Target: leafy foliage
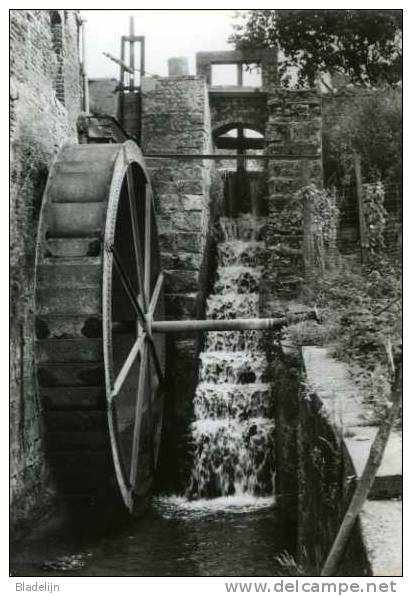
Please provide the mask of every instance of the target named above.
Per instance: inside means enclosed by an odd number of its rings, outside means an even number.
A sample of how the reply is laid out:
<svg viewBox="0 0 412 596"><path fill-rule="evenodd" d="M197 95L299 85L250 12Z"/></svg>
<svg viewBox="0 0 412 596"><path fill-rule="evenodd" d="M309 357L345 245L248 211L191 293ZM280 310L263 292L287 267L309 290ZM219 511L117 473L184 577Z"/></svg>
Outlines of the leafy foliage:
<svg viewBox="0 0 412 596"><path fill-rule="evenodd" d="M380 178L383 182L399 184L402 179L402 95L401 90L386 87L366 93L354 90L351 94L323 98L323 157L325 176L325 182L337 185L349 184L353 178L353 150L357 151L361 156L363 180L374 181Z"/></svg>
<svg viewBox="0 0 412 596"><path fill-rule="evenodd" d="M375 85L384 82L395 85L401 78L402 67L401 46L402 10L379 10L339 9L305 10L290 9L278 10L257 9L248 11L243 16L243 21L234 23L234 32L229 40L239 48L262 47L278 47L285 53L280 65L280 75L284 77L291 66L298 70L298 81L300 85L307 84L313 85L318 72L339 72L349 76L352 82L370 85Z"/></svg>

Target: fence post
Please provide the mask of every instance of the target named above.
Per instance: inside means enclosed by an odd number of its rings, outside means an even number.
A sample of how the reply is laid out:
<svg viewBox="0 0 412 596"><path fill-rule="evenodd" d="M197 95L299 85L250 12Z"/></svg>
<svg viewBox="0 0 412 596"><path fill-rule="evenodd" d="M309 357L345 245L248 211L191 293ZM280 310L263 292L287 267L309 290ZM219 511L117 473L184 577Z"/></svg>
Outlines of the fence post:
<svg viewBox="0 0 412 596"><path fill-rule="evenodd" d="M315 251L313 229L313 221L312 204L310 195L304 192L303 201L303 258L306 278L309 279L313 278L315 263ZM302 187L308 186L309 178L308 164L303 161L301 165L301 179Z"/></svg>
<svg viewBox="0 0 412 596"><path fill-rule="evenodd" d="M362 178L360 156L355 150L353 153L355 174L358 209L361 253L361 261L364 265L367 261L368 235L365 218L363 197Z"/></svg>

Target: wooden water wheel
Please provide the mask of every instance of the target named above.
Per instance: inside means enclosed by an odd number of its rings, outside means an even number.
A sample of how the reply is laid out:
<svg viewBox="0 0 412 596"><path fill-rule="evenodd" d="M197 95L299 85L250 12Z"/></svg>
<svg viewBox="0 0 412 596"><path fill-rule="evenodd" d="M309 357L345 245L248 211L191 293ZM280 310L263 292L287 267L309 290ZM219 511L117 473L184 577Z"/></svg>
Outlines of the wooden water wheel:
<svg viewBox="0 0 412 596"><path fill-rule="evenodd" d="M63 148L51 169L45 192L39 228L36 267L36 305L37 371L39 390L45 414L47 447L54 475L60 491L69 495L102 495L113 486L113 467L123 500L130 512L136 511L152 485L159 449L163 406L164 334L151 332L152 321L164 318L162 284L156 226L150 182L141 152L132 141L121 144L72 145Z"/></svg>
<svg viewBox="0 0 412 596"><path fill-rule="evenodd" d="M40 218L36 258L36 349L38 386L45 416L47 449L58 489L65 495L102 497L118 487L125 505L131 513L140 512L153 483L159 453L165 385L164 380L165 356L164 333L256 329L278 329L290 322L287 318L165 321L163 293L156 224L150 182L141 151L133 141L120 144L91 144L65 146L61 151L51 169L45 192ZM314 311L294 320L317 317Z"/></svg>

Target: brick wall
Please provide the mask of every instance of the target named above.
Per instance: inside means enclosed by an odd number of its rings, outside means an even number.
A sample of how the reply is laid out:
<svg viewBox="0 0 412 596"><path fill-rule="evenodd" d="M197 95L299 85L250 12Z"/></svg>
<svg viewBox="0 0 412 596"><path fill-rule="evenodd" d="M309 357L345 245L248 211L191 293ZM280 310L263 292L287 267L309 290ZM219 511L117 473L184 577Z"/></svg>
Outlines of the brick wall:
<svg viewBox="0 0 412 596"><path fill-rule="evenodd" d="M61 69L53 42L53 24L48 10L12 10L10 14L11 55L10 132L11 136L10 253L11 311L10 338L10 372L11 518L13 524L24 521L35 509L46 505L52 489L43 452L41 410L36 390L34 362L34 271L35 243L41 200L51 161L64 142L77 142L76 121L80 110L79 59L77 47L77 16L75 11L56 11L61 22ZM58 82L64 91L64 105L58 98Z"/></svg>

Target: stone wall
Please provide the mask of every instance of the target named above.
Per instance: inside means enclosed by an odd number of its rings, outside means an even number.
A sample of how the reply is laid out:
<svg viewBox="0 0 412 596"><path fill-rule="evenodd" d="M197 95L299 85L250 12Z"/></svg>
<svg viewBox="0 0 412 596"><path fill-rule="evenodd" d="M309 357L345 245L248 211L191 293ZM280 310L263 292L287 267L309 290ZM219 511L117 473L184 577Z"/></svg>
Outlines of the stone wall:
<svg viewBox="0 0 412 596"><path fill-rule="evenodd" d="M241 123L247 127L259 131L264 136L267 119L267 97L266 93L238 93L210 92L210 100L212 127L214 132L220 128L232 124Z"/></svg>
<svg viewBox="0 0 412 596"><path fill-rule="evenodd" d="M38 219L44 187L50 165L56 153L65 141L77 142L76 125L81 103L79 69L77 12L73 11L52 11L53 15L47 10L11 10L10 15L11 48L10 115L11 153L10 172L11 179L10 198L10 263L11 311L10 334L10 396L11 520L13 524L24 521L38 506L46 507L51 488L43 455L41 410L36 389L34 362L34 261ZM57 56L53 40L53 28L58 20L61 25L61 47ZM58 99L57 88L63 102Z"/></svg>
<svg viewBox="0 0 412 596"><path fill-rule="evenodd" d="M301 559L307 559L318 571L326 558L343 518L357 483L363 474L372 444L376 436L378 429L371 405L367 403L354 381L347 365L330 357L325 348L307 346L302 349L304 380L299 396L298 437L298 478L299 496L298 519L298 551ZM362 509L342 559L342 568L337 570L337 575L400 575L402 571L402 439L400 430L393 430L391 434L380 466Z"/></svg>
<svg viewBox="0 0 412 596"><path fill-rule="evenodd" d="M116 117L118 117L118 99L119 95L116 91L118 84L117 78L95 78L88 80L88 84L90 103L90 110L92 114L100 115L105 114Z"/></svg>
<svg viewBox="0 0 412 596"><path fill-rule="evenodd" d="M321 149L321 113L320 98L316 90L291 90L279 88L268 101L268 120L266 130L267 153L292 156L285 159L268 160L267 169L269 194L268 199L268 222L266 239L270 256L267 269L268 273L267 279L272 294L292 298L299 293L304 272L302 255L297 252L302 248L302 240L301 207L293 204L294 194L303 184L314 183L319 187L323 187ZM314 159L301 159L300 155L315 155Z"/></svg>
<svg viewBox="0 0 412 596"><path fill-rule="evenodd" d="M215 208L218 203L211 194L211 187L218 185L211 162L204 160L146 159L155 198L162 264L165 271L166 313L169 319L184 319L203 318L209 271L208 257L213 240L210 232ZM211 130L208 97L205 83L202 77L188 76L165 78L143 78L141 87L142 99L142 148L144 153L182 153L199 154L211 152ZM171 335L167 339L167 374L169 393L166 409L165 424L166 428L163 458L163 476L175 476L171 480L183 486L185 473L182 467L187 458L186 430L192 416L192 401L197 380L197 358L200 348L198 335ZM173 471L179 470L177 479Z"/></svg>

